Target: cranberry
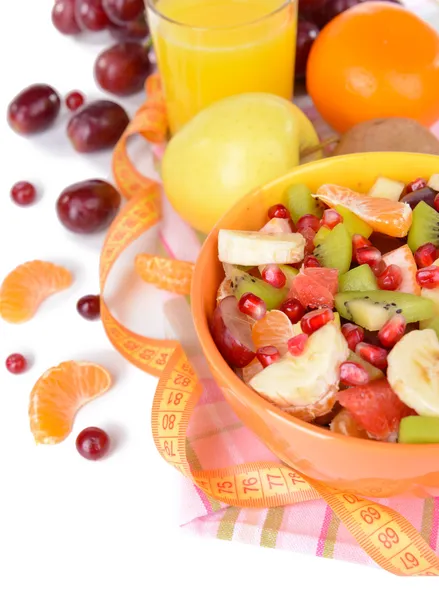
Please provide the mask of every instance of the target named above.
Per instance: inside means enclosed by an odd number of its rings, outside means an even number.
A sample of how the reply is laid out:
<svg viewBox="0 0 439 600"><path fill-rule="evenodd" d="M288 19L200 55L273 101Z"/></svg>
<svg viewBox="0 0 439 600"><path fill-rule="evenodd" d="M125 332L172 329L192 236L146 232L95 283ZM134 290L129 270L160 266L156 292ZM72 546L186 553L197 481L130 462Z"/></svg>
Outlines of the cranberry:
<svg viewBox="0 0 439 600"><path fill-rule="evenodd" d="M379 288L383 290L387 290L394 291L398 289L402 282L403 277L401 268L399 266L391 264L377 277L377 283Z"/></svg>
<svg viewBox="0 0 439 600"><path fill-rule="evenodd" d="M280 358L280 354L275 346L266 346L259 348L256 352L256 356L263 367L265 368L275 362Z"/></svg>
<svg viewBox="0 0 439 600"><path fill-rule="evenodd" d="M18 353L14 353L7 357L6 362L5 360L6 367L9 372L13 374L20 374L25 371L27 367L27 363L26 358L22 355Z"/></svg>
<svg viewBox="0 0 439 600"><path fill-rule="evenodd" d="M372 246L371 242L366 238L363 236L359 234L354 234L352 237L352 248L353 256L355 259L357 251L361 248L368 247Z"/></svg>
<svg viewBox="0 0 439 600"><path fill-rule="evenodd" d="M403 336L405 332L406 328L406 320L402 314L396 314L390 318L381 329L378 334L378 338L380 342L384 347L389 348L393 347Z"/></svg>
<svg viewBox="0 0 439 600"><path fill-rule="evenodd" d="M340 365L340 381L343 385L348 386L364 385L369 383L370 379L369 374L363 366L358 364L358 363L347 361Z"/></svg>
<svg viewBox="0 0 439 600"><path fill-rule="evenodd" d="M381 260L381 252L376 248L372 246L365 246L357 249L355 257L358 264L367 264L372 267L378 265Z"/></svg>
<svg viewBox="0 0 439 600"><path fill-rule="evenodd" d="M20 181L15 184L12 188L10 194L13 201L18 205L23 206L27 206L31 204L35 201L36 197L36 190L33 184L26 181Z"/></svg>
<svg viewBox="0 0 439 600"><path fill-rule="evenodd" d="M307 334L303 333L293 337L288 340L288 350L290 354L294 356L298 356L302 354L304 350L309 337Z"/></svg>
<svg viewBox="0 0 439 600"><path fill-rule="evenodd" d="M321 222L321 226L324 226L332 230L337 225L343 222L343 218L336 210L332 209L328 209L324 211L323 216Z"/></svg>
<svg viewBox="0 0 439 600"><path fill-rule="evenodd" d="M318 309L305 314L301 320L301 327L303 332L309 335L316 331L334 319L334 314L331 309L326 308Z"/></svg>
<svg viewBox="0 0 439 600"><path fill-rule="evenodd" d="M265 266L262 272L261 276L264 281L274 287L279 289L284 287L286 283L286 277L283 271L276 264Z"/></svg>
<svg viewBox="0 0 439 600"><path fill-rule="evenodd" d="M310 214L306 214L299 219L297 223L297 230L301 233L302 229L310 228L316 232L320 229L320 220L314 215Z"/></svg>
<svg viewBox="0 0 439 600"><path fill-rule="evenodd" d="M110 442L108 434L100 428L94 427L90 427L83 430L78 436L76 440L76 448L81 456L89 460L97 460L106 455L109 449Z"/></svg>
<svg viewBox="0 0 439 600"><path fill-rule="evenodd" d="M282 204L277 204L272 206L271 206L268 211L268 218L270 219L274 218L289 219L290 217L290 213L288 209Z"/></svg>
<svg viewBox="0 0 439 600"><path fill-rule="evenodd" d="M363 341L365 336L364 329L357 325L350 323L346 323L341 327L341 331L346 340L348 344L349 349L354 352L357 344Z"/></svg>
<svg viewBox="0 0 439 600"><path fill-rule="evenodd" d="M387 358L388 352L384 349L374 345L362 342L356 346L355 352L360 355L360 357L379 369L384 370L387 366Z"/></svg>
<svg viewBox="0 0 439 600"><path fill-rule="evenodd" d="M77 310L80 315L84 318L88 320L97 320L100 316L100 295L87 295L80 298L77 303Z"/></svg>
<svg viewBox="0 0 439 600"><path fill-rule="evenodd" d="M322 266L316 257L312 255L307 255L304 260L303 265L306 268L317 268Z"/></svg>
<svg viewBox="0 0 439 600"><path fill-rule="evenodd" d="M417 283L421 286L429 289L433 289L439 286L439 267L432 264L431 266L418 270L416 274L416 279Z"/></svg>
<svg viewBox="0 0 439 600"><path fill-rule="evenodd" d="M435 210L439 212L439 193L437 193L434 200L433 207L434 205Z"/></svg>
<svg viewBox="0 0 439 600"><path fill-rule="evenodd" d="M405 195L421 189L427 187L427 181L423 178L418 178L408 184L407 185L403 193Z"/></svg>
<svg viewBox="0 0 439 600"><path fill-rule="evenodd" d="M285 313L290 320L292 324L296 324L301 320L305 313L305 310L301 303L295 298L290 298L283 302L279 310Z"/></svg>
<svg viewBox="0 0 439 600"><path fill-rule="evenodd" d="M247 315L256 320L262 319L265 315L267 310L265 302L259 297L252 293L249 292L242 295L238 303L238 307L241 312Z"/></svg>
<svg viewBox="0 0 439 600"><path fill-rule="evenodd" d="M75 111L83 105L85 101L84 95L80 92L78 91L74 91L69 93L66 97L65 102L67 107L71 112Z"/></svg>
<svg viewBox="0 0 439 600"><path fill-rule="evenodd" d="M419 247L414 254L414 256L417 266L420 268L431 266L437 257L437 250L433 243L426 243Z"/></svg>

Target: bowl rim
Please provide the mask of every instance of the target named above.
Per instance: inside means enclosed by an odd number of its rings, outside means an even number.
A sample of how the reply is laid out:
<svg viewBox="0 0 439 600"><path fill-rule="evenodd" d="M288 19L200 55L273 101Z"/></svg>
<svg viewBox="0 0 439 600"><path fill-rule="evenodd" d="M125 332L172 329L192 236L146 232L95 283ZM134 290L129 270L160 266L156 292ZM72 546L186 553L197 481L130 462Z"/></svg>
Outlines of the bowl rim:
<svg viewBox="0 0 439 600"><path fill-rule="evenodd" d="M439 450L439 443L415 444L408 444L392 443L370 439L358 438L342 435L301 420L281 410L275 405L270 403L244 383L227 363L214 343L203 305L203 274L209 267L208 254L212 246L217 244L218 233L224 220L229 220L236 213L240 213L245 206L259 193L281 183L285 180L289 180L291 173L306 173L318 169L321 164L350 163L359 163L374 154L378 161L390 158L412 157L417 159L421 156L438 159L436 155L419 153L397 152L368 152L336 156L325 158L298 166L292 171L267 183L241 198L217 223L204 242L195 264L191 287L190 301L193 320L197 336L212 374L217 374L235 394L247 396L251 403L258 405L262 409L269 407L272 412L276 414L279 419L290 422L304 434L327 441L332 440L356 446L361 451L373 450L404 454L408 452L423 455L427 449Z"/></svg>

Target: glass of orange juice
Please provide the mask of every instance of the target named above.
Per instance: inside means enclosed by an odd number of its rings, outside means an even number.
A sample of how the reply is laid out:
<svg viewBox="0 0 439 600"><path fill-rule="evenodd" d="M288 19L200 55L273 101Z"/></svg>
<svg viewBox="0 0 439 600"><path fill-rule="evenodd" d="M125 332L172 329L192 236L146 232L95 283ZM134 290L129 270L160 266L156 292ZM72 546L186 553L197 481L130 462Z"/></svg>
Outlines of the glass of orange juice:
<svg viewBox="0 0 439 600"><path fill-rule="evenodd" d="M146 0L148 19L164 89L171 132L173 134L201 110L221 98L247 92L265 92L292 99L293 89L296 33L297 27L297 0Z"/></svg>

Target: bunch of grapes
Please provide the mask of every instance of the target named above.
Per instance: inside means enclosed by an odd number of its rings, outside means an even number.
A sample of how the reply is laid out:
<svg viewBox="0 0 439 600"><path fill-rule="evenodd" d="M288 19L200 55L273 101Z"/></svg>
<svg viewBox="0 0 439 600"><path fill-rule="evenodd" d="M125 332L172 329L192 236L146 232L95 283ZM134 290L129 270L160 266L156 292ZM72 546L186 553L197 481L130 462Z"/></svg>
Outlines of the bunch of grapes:
<svg viewBox="0 0 439 600"><path fill-rule="evenodd" d="M313 44L321 29L339 14L358 4L369 1L370 0L299 0L299 16L296 49L296 62L295 75L296 79L303 79L306 74L306 67L309 54ZM385 0L390 2L399 3L399 0Z"/></svg>

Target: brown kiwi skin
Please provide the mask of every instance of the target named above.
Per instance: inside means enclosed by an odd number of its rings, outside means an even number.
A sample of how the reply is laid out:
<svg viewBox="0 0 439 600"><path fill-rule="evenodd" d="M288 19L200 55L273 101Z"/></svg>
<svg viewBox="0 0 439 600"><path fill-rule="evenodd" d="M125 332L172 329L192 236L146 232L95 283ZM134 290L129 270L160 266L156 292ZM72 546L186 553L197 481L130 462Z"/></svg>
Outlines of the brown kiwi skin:
<svg viewBox="0 0 439 600"><path fill-rule="evenodd" d="M333 155L342 155L362 152L393 151L422 153L439 155L439 140L425 127L413 119L398 117L391 117L365 121L354 126L342 136L335 150Z"/></svg>

